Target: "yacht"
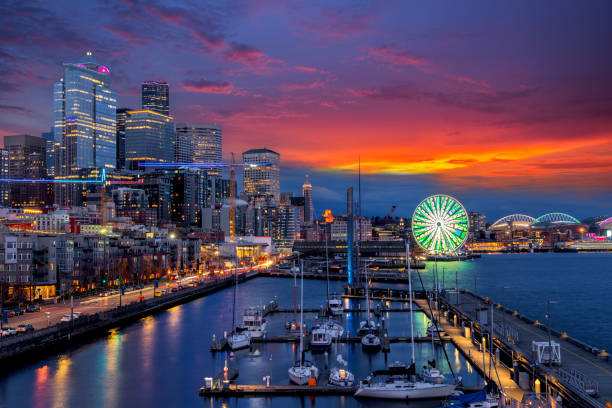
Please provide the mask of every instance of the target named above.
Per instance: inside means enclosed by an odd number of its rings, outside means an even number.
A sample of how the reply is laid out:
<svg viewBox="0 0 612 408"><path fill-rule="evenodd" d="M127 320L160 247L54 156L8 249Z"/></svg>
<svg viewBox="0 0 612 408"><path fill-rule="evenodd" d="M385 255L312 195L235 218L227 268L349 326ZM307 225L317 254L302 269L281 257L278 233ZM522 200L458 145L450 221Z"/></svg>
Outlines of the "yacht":
<svg viewBox="0 0 612 408"><path fill-rule="evenodd" d="M330 372L329 379L329 383L336 386L343 387L349 387L353 386L354 382L354 375L350 372L343 368L333 368Z"/></svg>
<svg viewBox="0 0 612 408"><path fill-rule="evenodd" d="M246 331L248 335L252 338L261 338L265 336L267 324L266 320L263 316L261 308L257 307L249 307L244 311L243 318L242 326Z"/></svg>
<svg viewBox="0 0 612 408"><path fill-rule="evenodd" d="M366 334L370 331L374 331L373 332L378 334L379 328L373 320L368 321L362 321L360 322L360 326L358 332L358 334L362 336Z"/></svg>
<svg viewBox="0 0 612 408"><path fill-rule="evenodd" d="M328 309L332 315L337 316L342 314L344 310L343 307L342 300L339 295L335 294L331 294L327 302L327 305Z"/></svg>
<svg viewBox="0 0 612 408"><path fill-rule="evenodd" d="M235 331L229 336L227 341L228 345L231 350L236 350L248 347L250 346L251 340L250 336L245 332L241 332Z"/></svg>
<svg viewBox="0 0 612 408"><path fill-rule="evenodd" d="M300 359L288 370L290 381L298 385L306 385L311 378L317 378L319 373L317 367L313 365L310 361L306 360Z"/></svg>
<svg viewBox="0 0 612 408"><path fill-rule="evenodd" d="M381 347L381 342L380 338L371 332L361 338L361 342L363 350L366 351L379 351Z"/></svg>
<svg viewBox="0 0 612 408"><path fill-rule="evenodd" d="M373 382L370 376L360 383L359 387L353 397L363 397L383 399L412 400L410 399L440 399L448 397L455 390L455 385L449 384L433 384L397 378L390 381L380 382Z"/></svg>
<svg viewBox="0 0 612 408"><path fill-rule="evenodd" d="M443 383L445 379L443 374L442 374L440 370L436 369L435 366L429 365L430 366L424 368L422 372L423 381L436 384L441 384Z"/></svg>
<svg viewBox="0 0 612 408"><path fill-rule="evenodd" d="M322 328L325 328L330 334L331 335L333 340L336 340L341 337L344 333L344 327L331 319L330 319L319 326Z"/></svg>
<svg viewBox="0 0 612 408"><path fill-rule="evenodd" d="M332 341L332 335L328 332L326 328L320 327L312 330L312 336L310 346L312 351L327 351L331 347Z"/></svg>
<svg viewBox="0 0 612 408"><path fill-rule="evenodd" d="M299 329L300 327L299 359L293 366L288 369L288 374L291 382L300 385L304 385L308 383L311 378L317 378L319 373L318 368L311 363L311 362L304 359L303 338L304 338L303 329L303 261L302 259L300 264L301 280L300 290L301 292L300 307L300 320Z"/></svg>
<svg viewBox="0 0 612 408"><path fill-rule="evenodd" d="M235 284L233 294L232 317L232 331L227 341L228 347L232 350L236 350L244 348L249 347L251 342L251 338L246 330L235 325L236 296L238 284L238 274L236 269L235 274Z"/></svg>

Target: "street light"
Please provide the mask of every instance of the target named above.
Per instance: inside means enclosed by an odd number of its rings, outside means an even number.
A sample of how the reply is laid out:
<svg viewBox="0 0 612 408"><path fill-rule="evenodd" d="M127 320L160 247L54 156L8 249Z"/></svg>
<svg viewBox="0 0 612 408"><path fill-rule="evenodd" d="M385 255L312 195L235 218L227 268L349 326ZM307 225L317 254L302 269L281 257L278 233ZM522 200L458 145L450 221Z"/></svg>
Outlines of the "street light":
<svg viewBox="0 0 612 408"><path fill-rule="evenodd" d="M548 361L549 369L552 365L552 350L551 329L551 316L550 307L551 303L559 303L556 301L551 301L550 298L547 302L547 314L548 332L549 352L548 357Z"/></svg>
<svg viewBox="0 0 612 408"><path fill-rule="evenodd" d="M505 321L505 311L503 310L505 302L504 291L506 289L512 288L508 286L503 286L501 287L502 293L502 301L501 306L502 310L502 324L503 336L506 340L507 338L506 334Z"/></svg>

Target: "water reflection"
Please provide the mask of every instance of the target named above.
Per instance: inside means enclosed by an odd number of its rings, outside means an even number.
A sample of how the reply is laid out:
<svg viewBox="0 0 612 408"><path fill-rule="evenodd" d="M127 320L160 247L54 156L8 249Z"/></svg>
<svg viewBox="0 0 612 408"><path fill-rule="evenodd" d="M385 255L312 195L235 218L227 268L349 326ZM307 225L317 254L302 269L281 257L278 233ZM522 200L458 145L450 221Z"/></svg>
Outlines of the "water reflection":
<svg viewBox="0 0 612 408"><path fill-rule="evenodd" d="M52 399L54 408L61 408L67 406L67 401L69 400L72 389L70 385L70 379L69 375L72 362L70 357L66 355L62 355L57 362L57 369L54 377L52 389Z"/></svg>
<svg viewBox="0 0 612 408"><path fill-rule="evenodd" d="M121 377L122 373L121 366L121 351L124 335L118 332L118 329L111 329L108 336L106 349L104 355L104 360L105 364L102 367L102 376L104 377L105 389L105 406L109 407L113 407L117 406L117 401L119 397L119 389L121 382Z"/></svg>
<svg viewBox="0 0 612 408"><path fill-rule="evenodd" d="M48 402L44 393L48 384L49 377L50 373L50 369L48 365L45 365L35 370L35 388L34 392L33 399L35 406L43 408L48 406Z"/></svg>

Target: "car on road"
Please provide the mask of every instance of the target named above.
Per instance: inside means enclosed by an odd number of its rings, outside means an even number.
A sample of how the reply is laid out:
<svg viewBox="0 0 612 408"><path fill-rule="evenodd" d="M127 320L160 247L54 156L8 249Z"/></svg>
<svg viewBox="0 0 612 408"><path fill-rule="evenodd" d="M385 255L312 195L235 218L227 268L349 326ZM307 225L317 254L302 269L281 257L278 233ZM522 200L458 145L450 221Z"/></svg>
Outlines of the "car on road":
<svg viewBox="0 0 612 408"><path fill-rule="evenodd" d="M25 333L34 331L34 327L30 324L20 324L17 328L17 332L21 333Z"/></svg>
<svg viewBox="0 0 612 408"><path fill-rule="evenodd" d="M78 312L73 312L73 316L75 319L80 317L82 316L82 312L80 312L76 311Z"/></svg>
<svg viewBox="0 0 612 408"><path fill-rule="evenodd" d="M41 309L40 305L28 305L26 309L26 312L30 313L33 312L39 312Z"/></svg>
<svg viewBox="0 0 612 408"><path fill-rule="evenodd" d="M25 309L18 307L13 309L14 315L15 316L23 315L25 313Z"/></svg>
<svg viewBox="0 0 612 408"><path fill-rule="evenodd" d="M16 329L12 327L8 327L4 326L2 332L4 337L5 336L12 336L17 334L17 329Z"/></svg>
<svg viewBox="0 0 612 408"><path fill-rule="evenodd" d="M65 316L64 314L60 320L62 322L68 322L72 320L71 315L69 314L65 314Z"/></svg>

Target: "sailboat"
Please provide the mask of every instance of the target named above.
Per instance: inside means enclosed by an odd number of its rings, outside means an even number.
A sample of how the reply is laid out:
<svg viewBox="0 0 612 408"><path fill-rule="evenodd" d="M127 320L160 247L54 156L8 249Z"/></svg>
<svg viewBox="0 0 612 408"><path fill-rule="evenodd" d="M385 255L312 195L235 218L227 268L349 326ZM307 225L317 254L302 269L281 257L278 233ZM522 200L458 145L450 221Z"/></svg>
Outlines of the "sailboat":
<svg viewBox="0 0 612 408"><path fill-rule="evenodd" d="M378 351L381 347L381 341L379 337L375 334L373 329L370 327L365 335L361 339L362 348L366 351ZM367 321L371 321L370 318L371 315L370 310L369 289L369 285L368 272L366 267L366 295Z"/></svg>
<svg viewBox="0 0 612 408"><path fill-rule="evenodd" d="M343 306L342 301L339 295L335 294L330 294L329 281L329 259L328 248L327 233L325 233L326 264L327 290L327 303L326 308L329 314L333 316L337 316L343 314Z"/></svg>
<svg viewBox="0 0 612 408"><path fill-rule="evenodd" d="M288 332L292 333L296 333L300 331L300 326L297 321L297 273L299 269L294 265L292 268L294 279L293 291L294 293L294 309L293 313L294 317L292 321L287 321L285 327Z"/></svg>
<svg viewBox="0 0 612 408"><path fill-rule="evenodd" d="M399 367L391 367L387 370L375 371L371 376L360 382L359 386L354 395L356 397L364 397L384 399L397 399L401 400L420 399L431 399L446 398L450 396L456 387L454 384L435 384L417 380L414 366L415 361L414 331L411 275L409 263L409 251L408 242L406 242L406 258L409 278L411 343L412 354L411 359L411 366L407 369ZM388 378L384 381L375 381L374 377L383 375Z"/></svg>
<svg viewBox="0 0 612 408"><path fill-rule="evenodd" d="M238 271L239 270L235 269L235 283L233 295L232 322L232 332L229 337L227 341L228 345L231 350L236 350L248 347L250 346L251 339L248 333L244 330L239 330L235 324L236 296L238 284Z"/></svg>
<svg viewBox="0 0 612 408"><path fill-rule="evenodd" d="M303 331L303 268L303 259L300 264L301 278L301 282L300 289L301 293L300 306L300 333L299 356L299 360L291 367L288 370L290 381L301 386L307 384L310 379L318 377L318 368L308 361L304 359L303 340L304 336Z"/></svg>
<svg viewBox="0 0 612 408"><path fill-rule="evenodd" d="M440 384L443 383L445 379L441 371L436 368L435 351L436 353L435 338L435 334L438 334L439 338L440 334L438 330L433 331L430 333L428 327L428 334L431 338L432 353L434 353L434 359L430 361L428 359L428 365L423 369L422 374L423 379L427 382ZM438 328L434 320L432 320L429 327ZM431 304L431 298L430 300L430 306Z"/></svg>
<svg viewBox="0 0 612 408"><path fill-rule="evenodd" d="M351 372L346 369L348 363L343 359L341 354L338 354L336 359L338 366L331 369L330 372L328 382L333 385L341 387L349 387L353 385L355 377Z"/></svg>

